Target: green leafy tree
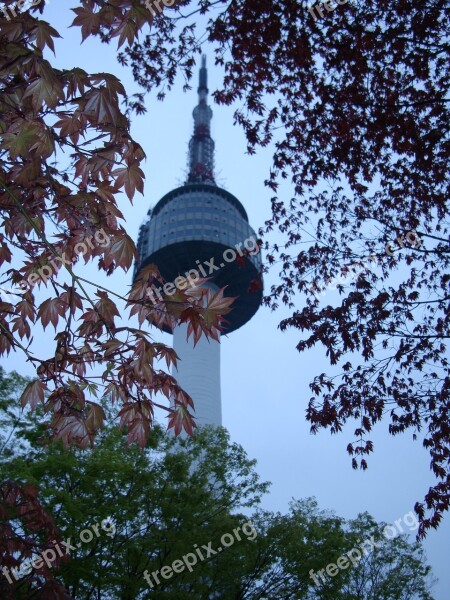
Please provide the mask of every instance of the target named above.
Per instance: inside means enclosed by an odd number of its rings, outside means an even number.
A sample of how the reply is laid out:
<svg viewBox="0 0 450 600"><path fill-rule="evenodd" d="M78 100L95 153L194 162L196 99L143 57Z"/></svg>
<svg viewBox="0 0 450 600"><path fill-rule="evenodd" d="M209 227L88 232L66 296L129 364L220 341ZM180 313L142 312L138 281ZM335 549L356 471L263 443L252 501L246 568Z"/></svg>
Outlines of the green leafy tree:
<svg viewBox="0 0 450 600"><path fill-rule="evenodd" d="M356 519L347 521L328 511L320 510L315 498L291 501L289 512L285 515L266 513L252 520L260 533L259 544L251 549L256 553L254 565L258 567L258 579L253 580L252 598L269 598L321 600L432 600L431 588L435 582L420 542L410 543L405 532L390 539L383 534L386 523L378 523L367 513L359 514ZM343 568L337 566L339 559ZM327 574L327 566L332 575ZM414 518L416 527L419 522Z"/></svg>
<svg viewBox="0 0 450 600"><path fill-rule="evenodd" d="M73 598L109 597L134 599L146 597L150 588L143 576L145 571L157 573L165 566L205 545L215 549L220 545L220 538L249 520L236 510L253 507L267 486L259 482L241 448L230 445L224 432L203 432L196 437L196 443L175 444L173 440L165 438L156 427L149 437L149 445L157 447L152 452L150 446L144 454L134 446L128 446L122 434L116 429L110 431L100 440L93 451L78 455L52 443L44 453L14 460L8 467L19 481L39 484L41 502L54 517L64 539L71 538L73 544L80 539L80 532L111 517L117 530L112 538L102 534L71 552L70 559L56 570L56 576ZM199 598L215 589L235 589L234 578L238 564L232 547L216 559L197 563L192 573L187 570L166 583L159 575L160 584L152 582L157 594L176 598L196 594ZM242 534L241 546L253 543ZM244 550L237 550L240 559Z"/></svg>
<svg viewBox="0 0 450 600"><path fill-rule="evenodd" d="M25 427L23 412L20 407L20 398L24 389L30 380L23 377L14 371L5 376L4 368L0 367L0 455L3 461L8 458L17 454L24 454L26 447L24 444L24 440L17 434L19 430L23 432ZM28 421L29 429L35 430L35 425Z"/></svg>
<svg viewBox="0 0 450 600"><path fill-rule="evenodd" d="M287 515L261 510L259 504L268 487L256 474L254 460L249 460L241 446L231 443L225 429L203 428L192 438L175 438L164 433L160 427L153 428L144 451L127 443L125 436L113 422L113 412L105 405L108 425L99 436L93 450L65 450L61 441L54 443L47 428L52 420L26 409L17 424L17 415L8 409L16 403L10 392L12 383L27 383L15 373L2 377L5 394L1 412L6 430L16 424L12 438L16 452L1 455L0 481L12 481L17 489L32 490L34 502L39 488L39 505L53 524L52 534L60 541L69 543L69 553L16 579L10 570L10 584L3 573L0 583L5 598L48 598L50 591L58 598L139 600L162 597L186 600L190 597L253 600L259 599L354 600L362 597L366 600L429 600L430 571L419 543L411 545L403 538L386 540L382 548L334 576L315 583L313 576L373 534L380 538L382 527L365 514L350 522L320 509L314 499L293 501ZM37 537L42 546L0 545L4 549L2 565L17 567L32 556L49 550L48 535L43 529ZM184 567L180 573L171 567L177 562ZM161 574L171 568L172 574L167 579ZM17 520L11 514L7 523L14 525Z"/></svg>
<svg viewBox="0 0 450 600"><path fill-rule="evenodd" d="M424 551L419 542L410 543L406 534L398 534L390 540L392 527L384 523L377 523L368 513L364 513L347 523L348 539L353 541L353 547L358 548L363 540L372 540L376 546L372 551L362 555L357 568L350 571L348 579L343 587L342 600L348 600L361 597L365 600L376 600L381 597L385 600L407 600L411 599L432 600L431 587L436 580L431 573L431 568L426 563ZM418 528L418 521L413 519L414 528ZM387 526L389 533L384 532Z"/></svg>
<svg viewBox="0 0 450 600"><path fill-rule="evenodd" d="M250 461L240 446L230 443L225 430L204 430L194 439L176 440L163 434L159 427L153 428L144 453L134 444L130 446L117 427L111 425L100 434L96 447L91 451L66 451L61 442L51 443L51 431L44 433L40 415L26 414L16 428L15 436L24 441L21 451L13 457L4 455L0 467L1 479L13 478L17 485L39 487L41 503L53 517L63 540L71 539L71 545L76 546L81 532L110 519L114 521L115 534L111 537L100 529L90 542L74 548L54 570L57 579L73 598L113 597L134 599L146 597L151 588L142 576L145 570L151 573L196 550L194 545L218 548L222 534L231 533L248 520L240 511L254 508L268 487L254 472L255 461ZM204 561L199 560L193 573L187 569L168 583L162 580L159 586L153 581L157 593L180 598L193 593L201 597L216 586L220 589L235 589L234 576L245 553L242 549L253 542L241 532L241 539L220 556L206 560L209 551L203 551ZM16 584L18 597L41 597L34 572ZM20 557L22 561L31 555L26 553ZM32 429L37 421L38 431ZM6 404L15 402L13 397Z"/></svg>

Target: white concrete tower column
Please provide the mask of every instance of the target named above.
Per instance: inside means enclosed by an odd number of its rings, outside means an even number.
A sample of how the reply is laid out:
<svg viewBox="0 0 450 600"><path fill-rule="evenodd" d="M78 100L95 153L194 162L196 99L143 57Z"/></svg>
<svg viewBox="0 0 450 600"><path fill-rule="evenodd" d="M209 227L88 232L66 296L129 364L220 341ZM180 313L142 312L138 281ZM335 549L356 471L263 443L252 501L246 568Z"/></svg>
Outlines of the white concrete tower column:
<svg viewBox="0 0 450 600"><path fill-rule="evenodd" d="M178 383L193 399L195 410L194 416L198 426L205 425L222 426L220 374L220 344L215 340L208 340L203 334L195 347L192 336L187 340L187 324L183 323L175 328L173 332L173 347L180 359L177 368L172 367L172 375Z"/></svg>

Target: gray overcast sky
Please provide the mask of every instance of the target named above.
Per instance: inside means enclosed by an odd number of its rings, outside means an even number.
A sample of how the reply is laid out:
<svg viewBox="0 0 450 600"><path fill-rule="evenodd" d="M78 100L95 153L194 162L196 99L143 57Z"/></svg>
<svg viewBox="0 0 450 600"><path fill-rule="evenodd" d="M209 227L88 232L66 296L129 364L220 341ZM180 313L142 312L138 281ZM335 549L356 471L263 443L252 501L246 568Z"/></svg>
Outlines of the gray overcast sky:
<svg viewBox="0 0 450 600"><path fill-rule="evenodd" d="M322 508L334 509L338 515L350 518L367 509L376 519L392 523L412 510L415 502L420 501L434 479L429 467L429 456L419 442L412 442L412 433L393 438L387 434L387 422L379 424L372 435L376 452L370 458L367 472L353 471L345 448L352 439L353 425L334 437L325 431L313 437L305 420L305 410L310 395L308 385L314 375L330 371L324 350L319 346L301 355L294 349L300 337L293 331L281 333L276 326L287 313L284 308L273 314L266 308L261 308L251 321L222 341L222 398L223 420L233 440L243 445L249 456L258 460L257 469L262 478L274 484L264 502L265 507L272 510L286 511L289 499L315 495ZM146 98L147 115L133 118L132 135L145 149L147 160L143 167L146 177L144 198L137 193L132 206L124 195L119 206L125 216L127 232L135 239L148 210L168 191L184 182L186 170L187 145L193 128L192 111L196 103L197 72L191 92L182 93L182 80L163 102L158 102L152 94ZM252 157L245 155L246 143L241 129L233 126L233 109L214 106L210 97L213 113L212 134L216 143L216 174L218 183L239 198L247 210L251 224L256 231L270 215L270 191L262 185L271 165L271 152L269 148ZM66 29L74 16L68 8L77 4L66 0L51 0L43 15L64 37L56 41L56 66L68 68L79 66L90 72L112 72L121 79L129 94L140 91L132 79L131 70L119 66L116 60L116 46L103 44L97 39L89 39L80 46L81 37L79 28ZM436 600L448 600L450 596L450 520L447 514L438 531L429 533L425 545L429 561L439 581L434 590ZM93 280L123 294L131 283L132 273L117 272L108 278L90 265L82 271L91 275ZM16 369L23 374L35 374L20 354L11 356L2 363L6 370ZM208 72L210 93L220 85L221 71L213 65L212 52L205 46L204 50L208 55ZM50 355L54 352L53 332L48 330L42 337ZM289 199L293 194L293 188L286 182L280 189L280 198ZM156 332L156 337L170 344L170 336ZM266 290L276 276L275 272L265 279ZM269 241L281 241L280 235L274 232ZM328 291L330 303L336 291Z"/></svg>

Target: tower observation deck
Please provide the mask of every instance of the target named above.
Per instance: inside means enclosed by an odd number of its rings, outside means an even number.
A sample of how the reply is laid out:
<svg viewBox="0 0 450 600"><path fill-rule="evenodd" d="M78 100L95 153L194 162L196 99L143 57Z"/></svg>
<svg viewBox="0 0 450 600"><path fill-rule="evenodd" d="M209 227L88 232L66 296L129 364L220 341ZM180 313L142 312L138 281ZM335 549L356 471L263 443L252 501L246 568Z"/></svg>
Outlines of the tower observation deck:
<svg viewBox="0 0 450 600"><path fill-rule="evenodd" d="M198 104L193 111L194 131L189 144L189 173L186 183L163 196L152 210L148 211L148 219L140 228L137 245L140 261L136 267L134 277L138 276L140 269L150 263L155 263L166 281L171 282L194 268L202 276L201 265L210 281L205 284L215 289L227 286L225 295L237 297L226 317L227 321L223 325L223 333L231 333L249 321L257 311L262 299L262 289L249 291L250 282L259 276L261 265L261 253L252 253L256 246L257 236L249 224L246 211L238 199L227 191L217 186L214 177L214 144L210 130L212 111L207 102L207 80L206 57L202 56L198 92ZM186 325L176 326L174 332L174 348L180 358L178 369L173 375L194 400L196 420L200 424L221 425L220 374L220 344L203 336L194 350L192 340L186 341ZM239 261L224 259L224 253L228 248L227 258L239 243L244 253ZM212 273L209 266L214 264L215 268ZM251 250L249 256L245 249Z"/></svg>

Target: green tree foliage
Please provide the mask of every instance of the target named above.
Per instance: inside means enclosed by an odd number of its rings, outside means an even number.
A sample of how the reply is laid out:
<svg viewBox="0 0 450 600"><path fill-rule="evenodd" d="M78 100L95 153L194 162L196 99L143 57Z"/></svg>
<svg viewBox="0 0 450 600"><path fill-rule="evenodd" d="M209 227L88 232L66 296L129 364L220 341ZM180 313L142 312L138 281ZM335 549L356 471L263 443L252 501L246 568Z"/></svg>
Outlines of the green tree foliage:
<svg viewBox="0 0 450 600"><path fill-rule="evenodd" d="M356 519L347 521L327 511L320 510L315 499L310 498L291 502L288 514L265 514L254 520L258 530L264 532L259 544L257 564L264 564L264 574L255 589L252 598L271 598L321 600L432 600L431 588L435 580L431 574L431 568L427 566L423 548L419 542L410 543L406 535L408 528L404 525L402 534L398 529L396 536L390 539L384 535L385 523L378 523L367 513L359 514ZM333 577L326 574L326 567L334 565ZM337 562L346 558L346 566L337 569ZM347 557L350 550L354 558L353 562ZM360 549L359 555L354 553L354 549ZM375 547L368 540L373 540ZM317 574L322 570L322 576Z"/></svg>
<svg viewBox="0 0 450 600"><path fill-rule="evenodd" d="M152 428L145 451L128 444L124 435L108 416L108 425L99 436L95 448L86 450L65 449L62 442L51 443L51 431L46 430L45 418L26 409L18 423L16 414L10 412L16 401L9 393L13 383L27 383L14 372L6 377L1 372L3 395L0 412L6 430L16 424L11 440L16 451L1 455L0 481L12 481L18 490L39 490L39 503L45 514L55 522L51 534L64 542L70 538L70 553L46 567L35 569L11 584L0 574L0 590L4 598L74 598L78 600L168 598L184 600L190 597L254 600L258 599L353 600L360 598L367 600L431 600L428 590L431 580L420 543L411 544L401 537L391 540L350 568L315 584L310 574L325 568L371 535L381 536L382 525L378 525L367 513L349 522L319 508L314 498L292 502L288 514L271 513L258 507L269 486L257 476L254 460L249 460L241 446L231 443L225 429L204 428L192 438L175 438L164 433L160 427ZM20 566L24 560L49 548L45 531L42 527L38 537L42 546L17 547L16 538L1 539L1 565ZM160 571L190 553L194 555L198 548L205 560L197 560L190 573L186 568L165 581ZM219 552L225 534L230 534L235 541ZM159 573L158 581L151 579L152 589L143 575ZM12 513L6 522L14 527L21 521ZM83 531L95 531L96 525L99 534L86 536Z"/></svg>
<svg viewBox="0 0 450 600"><path fill-rule="evenodd" d="M353 540L354 547L359 547L359 541L372 539L377 545L377 550L362 557L357 569L350 571L348 580L343 587L343 598L347 599L362 597L366 600L376 600L380 598L387 600L407 600L411 598L419 598L425 600L432 600L430 585L434 579L431 575L431 568L426 565L423 547L417 542L410 544L405 536L398 533L390 540L395 531L395 526L389 526L385 523L377 523L368 513L364 513L347 523L349 538ZM418 521L404 518L410 526L418 527ZM409 528L402 524L400 529L407 532Z"/></svg>
<svg viewBox="0 0 450 600"><path fill-rule="evenodd" d="M23 454L26 448L23 438L18 433L24 434L26 427L19 401L22 393L24 389L30 380L23 377L14 371L5 376L4 369L0 366L0 453L3 461L19 453ZM28 430L35 430L31 423L27 420Z"/></svg>

